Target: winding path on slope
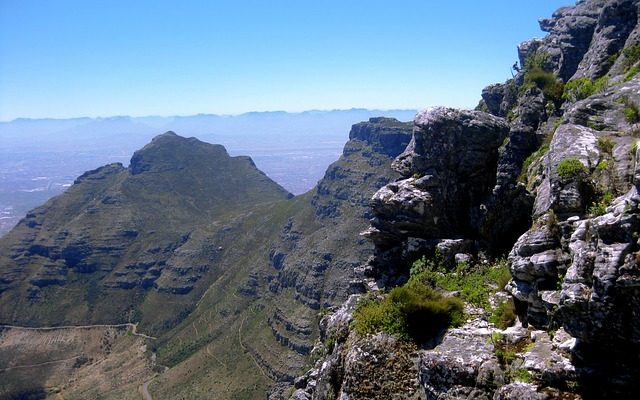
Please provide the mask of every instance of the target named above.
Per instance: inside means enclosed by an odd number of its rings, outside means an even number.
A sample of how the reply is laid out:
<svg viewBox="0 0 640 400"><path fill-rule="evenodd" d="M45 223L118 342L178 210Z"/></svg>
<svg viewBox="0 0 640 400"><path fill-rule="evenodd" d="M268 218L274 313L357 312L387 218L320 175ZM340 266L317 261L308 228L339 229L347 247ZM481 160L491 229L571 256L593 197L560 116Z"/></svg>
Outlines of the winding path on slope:
<svg viewBox="0 0 640 400"><path fill-rule="evenodd" d="M141 388L141 392L144 399L145 400L153 400L153 399L148 390L148 387L151 382L152 382L153 378L152 379L145 381Z"/></svg>
<svg viewBox="0 0 640 400"><path fill-rule="evenodd" d="M45 331L82 329L103 328L130 328L132 335L152 340L156 340L157 338L137 331L138 323L125 323L121 324L101 324L89 325L67 326L30 327L1 324L0 329L11 329L37 331ZM55 360L37 364L16 366L0 369L0 372L8 371L13 369L34 367L73 360L81 356L76 356L67 359ZM154 378L151 378L143 383L141 387L141 393L144 399L145 400L153 400L147 388Z"/></svg>
<svg viewBox="0 0 640 400"><path fill-rule="evenodd" d="M30 327L10 325L0 325L0 329L8 328L13 329L27 330L40 331L49 331L65 329L81 329L104 328L122 328L126 327L131 328L131 334L135 336L141 337L152 340L156 340L158 338L137 332L137 323L124 323L122 324L106 324L84 325L80 325L76 326L72 325L64 326L35 327Z"/></svg>

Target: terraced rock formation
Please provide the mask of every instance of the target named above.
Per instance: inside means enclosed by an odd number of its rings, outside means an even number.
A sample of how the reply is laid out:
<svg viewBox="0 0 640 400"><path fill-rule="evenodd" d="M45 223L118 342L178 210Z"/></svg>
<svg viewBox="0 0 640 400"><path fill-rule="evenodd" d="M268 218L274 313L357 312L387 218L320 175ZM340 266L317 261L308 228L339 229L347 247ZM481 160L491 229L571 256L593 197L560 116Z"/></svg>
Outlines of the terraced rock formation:
<svg viewBox="0 0 640 400"><path fill-rule="evenodd" d="M326 176L311 193L294 198L259 171L247 157L229 157L222 147L165 133L134 154L129 168L114 164L83 174L67 192L32 212L11 232L0 240L0 270L2 287L0 317L3 323L36 326L139 322L142 330L158 337L148 352L156 351L158 363L170 368L147 384L153 398L196 397L215 392L217 399L264 394L275 381L291 382L303 367L317 336L317 314L321 308L341 303L353 289L354 267L365 263L373 247L357 235L367 224L369 198L377 188L398 177L388 166L409 141L411 125L381 118L355 125L342 157L328 169Z"/></svg>

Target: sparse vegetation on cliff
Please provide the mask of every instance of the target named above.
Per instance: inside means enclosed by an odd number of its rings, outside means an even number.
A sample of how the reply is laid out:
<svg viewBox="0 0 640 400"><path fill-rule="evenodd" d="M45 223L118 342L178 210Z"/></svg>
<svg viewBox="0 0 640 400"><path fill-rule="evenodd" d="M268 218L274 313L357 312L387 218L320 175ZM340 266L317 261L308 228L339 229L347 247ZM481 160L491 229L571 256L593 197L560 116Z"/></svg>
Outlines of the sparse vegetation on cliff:
<svg viewBox="0 0 640 400"><path fill-rule="evenodd" d="M587 169L581 161L576 158L567 158L561 161L560 161L557 167L557 172L560 178L564 181L568 181L578 179L583 176L587 174Z"/></svg>
<svg viewBox="0 0 640 400"><path fill-rule="evenodd" d="M556 74L545 69L545 63L548 58L548 54L543 52L536 52L525 60L524 73L524 79L525 83L521 90L525 91L533 87L539 88L547 98L555 102L561 100L563 96L564 86L563 82L559 80Z"/></svg>
<svg viewBox="0 0 640 400"><path fill-rule="evenodd" d="M442 290L459 292L462 299L480 307L489 308L489 296L498 290L502 290L510 278L506 260L502 259L492 264L470 264L465 262L457 264L454 270L448 271L437 256L429 260L424 257L414 262L411 270L413 278L431 286Z"/></svg>
<svg viewBox="0 0 640 400"><path fill-rule="evenodd" d="M462 302L456 298L443 296L416 278L412 278L404 285L393 288L383 299L367 299L362 302L355 311L353 327L360 335L382 332L394 335L403 340L413 340L419 343L433 337L449 326L456 326L463 322Z"/></svg>
<svg viewBox="0 0 640 400"><path fill-rule="evenodd" d="M594 81L586 77L579 78L569 82L564 85L564 89L562 99L574 102L587 98L594 94L602 91L607 88L610 79L606 76L603 77L599 78Z"/></svg>

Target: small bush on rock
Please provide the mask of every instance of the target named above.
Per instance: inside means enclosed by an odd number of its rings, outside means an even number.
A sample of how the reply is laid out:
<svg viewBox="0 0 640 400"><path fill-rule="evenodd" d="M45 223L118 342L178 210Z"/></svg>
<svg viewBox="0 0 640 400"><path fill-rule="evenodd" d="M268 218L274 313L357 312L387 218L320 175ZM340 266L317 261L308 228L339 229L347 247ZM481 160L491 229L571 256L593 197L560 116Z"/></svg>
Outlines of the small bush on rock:
<svg viewBox="0 0 640 400"><path fill-rule="evenodd" d="M567 158L559 162L557 168L557 172L562 180L567 181L578 179L583 176L586 175L587 171L586 167L582 163L581 161L576 158Z"/></svg>
<svg viewBox="0 0 640 400"><path fill-rule="evenodd" d="M623 110L624 115L627 122L634 124L640 122L640 111L637 105L631 101L625 98L623 102L625 106Z"/></svg>
<svg viewBox="0 0 640 400"><path fill-rule="evenodd" d="M613 149L615 145L615 142L609 137L602 136L597 138L597 146L600 151L606 155L611 156L613 155Z"/></svg>
<svg viewBox="0 0 640 400"><path fill-rule="evenodd" d="M640 66L633 66L635 67L631 67L626 73L623 80L626 82L632 79L639 73L640 73Z"/></svg>
<svg viewBox="0 0 640 400"><path fill-rule="evenodd" d="M623 49L623 53L625 57L624 64L625 70L628 70L640 61L640 44L634 44L636 45L629 46Z"/></svg>
<svg viewBox="0 0 640 400"><path fill-rule="evenodd" d="M513 325L516 319L515 306L513 301L510 297L510 299L499 303L494 311L489 318L489 322L493 323L496 326L501 329L505 329Z"/></svg>
<svg viewBox="0 0 640 400"><path fill-rule="evenodd" d="M404 285L394 288L383 299L364 300L354 312L354 328L360 335L372 333L383 332L394 335L403 340L413 340L420 343L433 337L449 326L457 326L463 322L463 309L462 302L456 298L446 298L416 279L412 279Z"/></svg>
<svg viewBox="0 0 640 400"><path fill-rule="evenodd" d="M524 86L520 89L527 90L534 86L539 88L547 98L553 100L554 102L561 101L564 89L564 85L562 81L558 80L557 76L552 72L547 71L545 68L545 63L549 56L545 53L541 52L537 52L526 59L524 69Z"/></svg>
<svg viewBox="0 0 640 400"><path fill-rule="evenodd" d="M606 213L606 208L610 205L614 198L614 196L611 192L607 192L602 195L600 200L592 203L588 209L588 213L592 216L598 216L602 215Z"/></svg>
<svg viewBox="0 0 640 400"><path fill-rule="evenodd" d="M574 102L577 101L588 98L594 94L603 91L608 85L608 77L604 76L594 81L586 77L579 78L569 82L564 85L564 90L562 95L562 99Z"/></svg>
<svg viewBox="0 0 640 400"><path fill-rule="evenodd" d="M502 290L511 277L506 260L499 260L492 264L481 264L473 265L466 263L459 263L454 270L447 271L438 260L428 260L424 258L415 261L411 270L412 278L432 287L452 292L459 292L462 299L479 307L489 309L489 296L498 290Z"/></svg>

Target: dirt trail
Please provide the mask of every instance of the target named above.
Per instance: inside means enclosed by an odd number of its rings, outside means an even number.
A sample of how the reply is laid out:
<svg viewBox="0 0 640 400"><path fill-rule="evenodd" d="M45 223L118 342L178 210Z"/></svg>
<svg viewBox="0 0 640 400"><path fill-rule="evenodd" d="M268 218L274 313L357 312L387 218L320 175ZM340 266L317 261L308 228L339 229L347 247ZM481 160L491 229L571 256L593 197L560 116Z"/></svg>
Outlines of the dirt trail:
<svg viewBox="0 0 640 400"><path fill-rule="evenodd" d="M152 397L149 392L148 389L149 384L152 382L153 378L143 383L141 388L141 392L144 399L145 400L153 400Z"/></svg>
<svg viewBox="0 0 640 400"><path fill-rule="evenodd" d="M78 355L73 357L64 359L56 360L49 361L35 364L24 365L20 365L9 367L2 369L0 369L0 373L16 369L20 369L37 367L52 364L70 361L82 357L82 355Z"/></svg>
<svg viewBox="0 0 640 400"><path fill-rule="evenodd" d="M61 326L39 327L29 327L9 325L0 325L0 329L5 328L25 330L42 331L49 331L67 329L81 329L104 328L122 328L126 327L131 328L131 333L135 336L142 337L148 339L155 340L158 338L137 332L137 323L124 323L122 324L100 324L90 325L68 326Z"/></svg>

